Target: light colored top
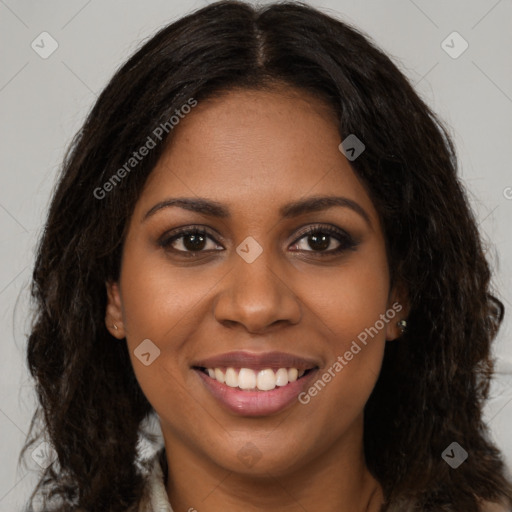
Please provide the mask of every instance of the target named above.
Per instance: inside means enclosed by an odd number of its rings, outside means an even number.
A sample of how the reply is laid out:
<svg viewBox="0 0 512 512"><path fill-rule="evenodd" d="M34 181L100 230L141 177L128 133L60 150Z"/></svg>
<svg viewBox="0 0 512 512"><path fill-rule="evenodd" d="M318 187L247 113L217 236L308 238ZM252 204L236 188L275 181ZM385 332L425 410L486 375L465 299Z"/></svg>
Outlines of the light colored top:
<svg viewBox="0 0 512 512"><path fill-rule="evenodd" d="M174 512L169 502L165 486L163 470L161 466L159 458L160 454L160 450L154 454L150 462L150 469L146 476L146 484L143 497L140 503L139 510L138 512Z"/></svg>

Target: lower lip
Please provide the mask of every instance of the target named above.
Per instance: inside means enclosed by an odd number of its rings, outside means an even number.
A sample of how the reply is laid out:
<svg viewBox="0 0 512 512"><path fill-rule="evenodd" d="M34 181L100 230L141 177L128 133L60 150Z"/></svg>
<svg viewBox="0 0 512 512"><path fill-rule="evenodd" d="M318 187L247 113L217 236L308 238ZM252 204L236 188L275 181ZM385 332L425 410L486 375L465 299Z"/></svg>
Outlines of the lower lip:
<svg viewBox="0 0 512 512"><path fill-rule="evenodd" d="M224 406L230 411L240 415L249 416L264 416L274 414L280 412L290 406L293 402L298 401L298 395L307 388L309 383L316 373L316 369L311 371L306 375L296 381L288 383L287 386L277 387L273 390L267 391L246 391L231 387L217 381L211 378L202 371L195 369L210 393Z"/></svg>

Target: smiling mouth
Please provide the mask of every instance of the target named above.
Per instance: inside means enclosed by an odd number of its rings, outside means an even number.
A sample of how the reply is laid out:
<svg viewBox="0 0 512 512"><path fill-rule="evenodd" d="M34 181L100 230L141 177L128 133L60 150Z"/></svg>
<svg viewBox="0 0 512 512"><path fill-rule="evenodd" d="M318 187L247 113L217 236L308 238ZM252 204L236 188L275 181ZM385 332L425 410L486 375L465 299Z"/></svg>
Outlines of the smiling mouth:
<svg viewBox="0 0 512 512"><path fill-rule="evenodd" d="M213 380L232 388L244 391L259 391L264 392L273 390L277 387L284 387L293 382L302 379L317 368L304 369L290 368L282 368L276 369L268 368L257 371L250 368L235 368L231 367L225 368L216 368L194 367L194 369L199 370Z"/></svg>

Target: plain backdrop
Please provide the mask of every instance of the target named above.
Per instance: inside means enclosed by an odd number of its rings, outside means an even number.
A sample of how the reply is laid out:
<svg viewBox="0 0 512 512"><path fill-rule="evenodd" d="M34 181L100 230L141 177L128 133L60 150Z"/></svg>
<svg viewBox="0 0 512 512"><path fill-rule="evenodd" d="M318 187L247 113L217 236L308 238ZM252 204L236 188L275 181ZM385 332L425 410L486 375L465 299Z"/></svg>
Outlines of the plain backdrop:
<svg viewBox="0 0 512 512"><path fill-rule="evenodd" d="M100 92L116 69L156 30L196 8L206 5L207 1L131 0L0 0L0 117L1 121L0 212L0 320L2 329L0 367L0 439L1 445L0 484L0 511L19 511L36 480L38 464L34 463L28 470L17 466L17 457L25 439L35 404L35 395L25 362L26 337L30 310L27 299L35 246L42 230L50 196L64 151ZM510 313L512 309L512 240L510 227L512 215L512 174L510 170L512 134L512 0L506 0L371 0L315 0L307 3L325 10L358 27L386 51L415 86L416 90L449 126L457 147L461 172L487 244L489 258L495 271L494 287ZM494 438L505 454L508 464L512 463L512 321L508 313L495 346L498 369L485 413ZM57 49L47 57L52 45Z"/></svg>

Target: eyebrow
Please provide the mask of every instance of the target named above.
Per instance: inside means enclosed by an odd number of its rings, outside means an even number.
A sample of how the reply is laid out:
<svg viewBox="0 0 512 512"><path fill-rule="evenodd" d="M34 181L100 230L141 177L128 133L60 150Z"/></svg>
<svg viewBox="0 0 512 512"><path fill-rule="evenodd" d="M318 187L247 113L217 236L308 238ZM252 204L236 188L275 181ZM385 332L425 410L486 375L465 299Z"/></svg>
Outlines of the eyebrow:
<svg viewBox="0 0 512 512"><path fill-rule="evenodd" d="M294 201L284 205L280 208L279 212L282 218L287 219L299 216L303 214L325 210L336 206L348 208L359 214L371 227L372 225L369 215L358 203L351 199L339 196L312 196L307 198ZM170 207L179 207L191 211L213 217L225 219L231 217L231 213L227 207L219 202L204 198L193 198L184 197L180 198L170 198L160 202L147 211L142 220L143 222L160 210Z"/></svg>

